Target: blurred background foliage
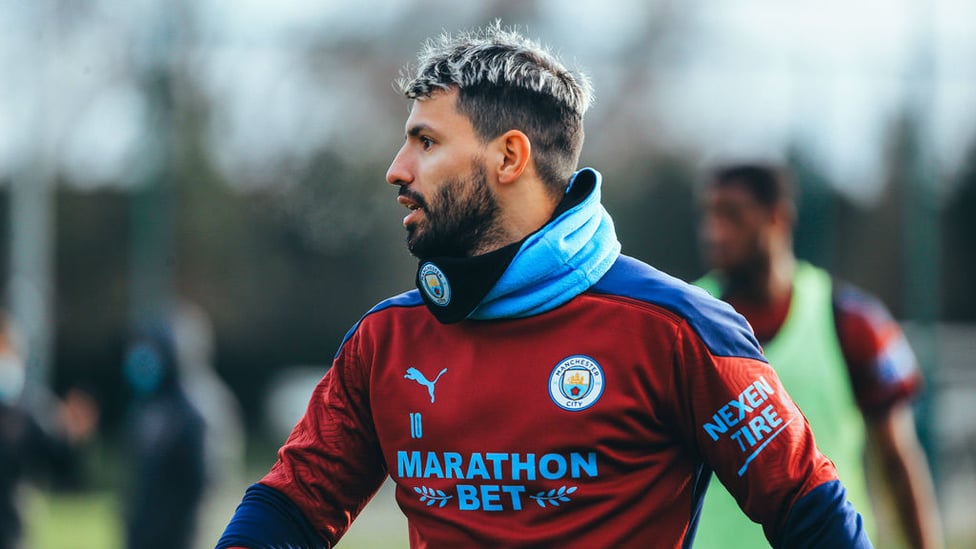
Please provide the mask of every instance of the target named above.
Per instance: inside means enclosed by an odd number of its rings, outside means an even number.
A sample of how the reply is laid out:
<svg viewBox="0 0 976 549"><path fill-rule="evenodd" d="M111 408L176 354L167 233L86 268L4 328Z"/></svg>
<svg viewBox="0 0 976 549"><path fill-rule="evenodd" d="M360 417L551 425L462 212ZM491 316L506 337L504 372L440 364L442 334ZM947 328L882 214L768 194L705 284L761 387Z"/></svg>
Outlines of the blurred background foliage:
<svg viewBox="0 0 976 549"><path fill-rule="evenodd" d="M103 408L101 436L114 441L124 420L128 398L120 373L124 349L135 323L175 295L197 303L210 314L216 333L215 368L241 401L252 442L270 436L264 431L266 392L275 374L297 364L327 367L345 332L378 300L412 287L414 264L403 246L402 211L383 175L401 140L408 106L390 85L424 39L439 32L486 24L497 17L548 43L593 76L598 101L589 114L583 162L604 172L604 202L614 219L624 251L686 280L702 274L696 239L696 187L712 162L729 158L779 158L794 167L801 190L797 253L878 294L899 319L923 324L976 322L976 108L975 13L966 1L827 3L815 9L758 0L726 2L493 0L476 3L410 0L245 2L0 0L0 242L9 308L26 318L37 373L58 391L78 384L93 390ZM938 362L925 368L935 380Z"/></svg>

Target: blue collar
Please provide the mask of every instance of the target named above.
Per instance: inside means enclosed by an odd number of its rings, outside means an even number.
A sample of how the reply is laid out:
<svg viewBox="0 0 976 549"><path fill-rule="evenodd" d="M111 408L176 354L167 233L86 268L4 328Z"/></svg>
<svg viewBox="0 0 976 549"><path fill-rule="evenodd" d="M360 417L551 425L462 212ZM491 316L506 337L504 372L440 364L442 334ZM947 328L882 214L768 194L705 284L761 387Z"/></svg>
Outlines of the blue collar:
<svg viewBox="0 0 976 549"><path fill-rule="evenodd" d="M564 304L596 283L610 268L620 253L621 246L617 239L611 217L600 202L602 177L596 170L586 168L576 173L570 184L567 193L576 185L593 186L588 195L579 203L564 212L525 241L505 272L468 318L481 320L530 316L543 313Z"/></svg>

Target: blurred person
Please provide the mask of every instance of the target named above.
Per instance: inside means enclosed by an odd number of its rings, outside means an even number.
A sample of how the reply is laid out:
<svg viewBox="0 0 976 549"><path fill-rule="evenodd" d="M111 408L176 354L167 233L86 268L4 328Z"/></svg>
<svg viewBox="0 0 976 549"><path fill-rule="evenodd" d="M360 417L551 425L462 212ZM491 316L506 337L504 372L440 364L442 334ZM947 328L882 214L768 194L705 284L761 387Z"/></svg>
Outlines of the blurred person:
<svg viewBox="0 0 976 549"><path fill-rule="evenodd" d="M4 313L0 311L0 549L9 549L22 546L24 529L23 520L19 512L21 501L20 487L25 479L52 478L62 483L77 483L81 478L80 445L92 435L98 423L98 407L90 396L78 389L70 390L62 401L46 393L43 399L45 408L26 402L24 397L26 378L24 359L27 353L13 321Z"/></svg>
<svg viewBox="0 0 976 549"><path fill-rule="evenodd" d="M611 218L600 203L601 175L593 169L577 167L583 136L582 119L591 97L588 79L568 69L544 48L497 23L484 29L427 41L414 74L400 81L401 90L412 103L403 142L386 175L409 213L404 219L408 250L418 258L417 288L378 304L350 330L270 472L247 490L217 547L332 547L389 476L396 483L396 499L407 518L411 547L681 547L692 543L702 493L712 469L747 502L746 511L782 547L870 547L857 512L848 503L833 466L816 448L808 426L768 365L745 322L727 304L621 253Z"/></svg>
<svg viewBox="0 0 976 549"><path fill-rule="evenodd" d="M126 547L133 549L191 547L196 530L200 508L206 485L205 442L205 425L202 416L189 400L180 384L173 330L169 322L160 322L137 335L128 347L124 363L124 376L134 395L133 411L130 424L131 478L125 505L125 531Z"/></svg>
<svg viewBox="0 0 976 549"><path fill-rule="evenodd" d="M205 511L220 506L222 498L231 497L237 498L244 481L245 443L246 438L241 408L236 396L216 371L214 365L215 341L214 327L208 313L199 305L187 299L178 299L173 306L172 317L177 366L180 373L180 384L192 406L200 413L204 423L204 454L206 489L201 507ZM224 527L225 515L204 516L197 537L200 541L212 542L213 530ZM216 515L212 511L207 515Z"/></svg>
<svg viewBox="0 0 976 549"><path fill-rule="evenodd" d="M871 450L869 464L880 469L883 487L890 487L905 540L914 548L942 547L940 525L930 474L916 434L910 399L917 394L923 381L914 355L898 324L878 299L851 285L833 279L827 272L795 257L791 238L796 218L792 178L785 168L770 164L746 163L719 166L705 183L702 198L701 236L705 258L712 271L696 283L729 303L749 321L769 361L811 425L818 447L833 461L855 507L861 512L869 532L874 532L864 459L866 446ZM767 546L761 528L746 519L726 489L719 485L707 491L696 547L754 548Z"/></svg>
<svg viewBox="0 0 976 549"><path fill-rule="evenodd" d="M215 338L213 325L208 314L201 306L186 299L181 299L174 305L173 326L177 366L180 373L180 383L188 399L201 415L205 425L205 450L208 486L213 489L237 485L243 478L245 437L241 407L236 396L216 372L214 365Z"/></svg>

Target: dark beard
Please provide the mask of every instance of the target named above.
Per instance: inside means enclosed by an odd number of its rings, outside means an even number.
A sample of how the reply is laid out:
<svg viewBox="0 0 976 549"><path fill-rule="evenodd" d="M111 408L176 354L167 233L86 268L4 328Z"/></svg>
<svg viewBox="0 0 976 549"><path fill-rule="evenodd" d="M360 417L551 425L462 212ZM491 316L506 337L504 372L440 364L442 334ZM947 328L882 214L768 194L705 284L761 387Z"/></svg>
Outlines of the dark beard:
<svg viewBox="0 0 976 549"><path fill-rule="evenodd" d="M446 182L432 199L421 201L426 219L421 231L416 225L408 228L407 245L411 254L420 259L438 257L466 257L471 255L475 249L497 235L496 223L499 211L498 203L491 191L484 167L476 163L468 179L457 177Z"/></svg>

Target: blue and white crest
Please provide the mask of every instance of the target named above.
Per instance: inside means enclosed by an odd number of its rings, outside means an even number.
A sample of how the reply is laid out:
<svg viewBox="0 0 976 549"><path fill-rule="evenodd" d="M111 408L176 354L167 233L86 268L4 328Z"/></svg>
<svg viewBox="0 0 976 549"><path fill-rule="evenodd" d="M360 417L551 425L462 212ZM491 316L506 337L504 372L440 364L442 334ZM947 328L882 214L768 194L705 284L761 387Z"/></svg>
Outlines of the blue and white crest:
<svg viewBox="0 0 976 549"><path fill-rule="evenodd" d="M420 286L433 303L440 306L446 306L450 303L451 297L451 289L446 277L440 269L432 263L428 262L422 265L418 274L418 280Z"/></svg>
<svg viewBox="0 0 976 549"><path fill-rule="evenodd" d="M551 372L549 380L549 393L553 402L562 409L570 411L580 411L588 408L597 402L602 395L605 383L603 371L600 365L593 359L584 355L572 355L559 362Z"/></svg>

